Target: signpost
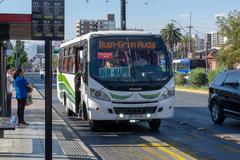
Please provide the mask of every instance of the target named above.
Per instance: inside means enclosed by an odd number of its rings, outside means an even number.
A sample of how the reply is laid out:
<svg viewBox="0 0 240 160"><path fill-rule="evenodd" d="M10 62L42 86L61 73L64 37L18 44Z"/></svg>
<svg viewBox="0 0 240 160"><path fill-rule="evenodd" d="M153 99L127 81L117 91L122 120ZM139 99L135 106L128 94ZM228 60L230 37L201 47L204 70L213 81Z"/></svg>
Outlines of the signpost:
<svg viewBox="0 0 240 160"><path fill-rule="evenodd" d="M45 74L46 72L45 79L45 159L52 159L52 40L64 40L64 0L32 0L32 40L45 40Z"/></svg>
<svg viewBox="0 0 240 160"><path fill-rule="evenodd" d="M63 40L64 38L64 0L32 0L32 39L35 40Z"/></svg>

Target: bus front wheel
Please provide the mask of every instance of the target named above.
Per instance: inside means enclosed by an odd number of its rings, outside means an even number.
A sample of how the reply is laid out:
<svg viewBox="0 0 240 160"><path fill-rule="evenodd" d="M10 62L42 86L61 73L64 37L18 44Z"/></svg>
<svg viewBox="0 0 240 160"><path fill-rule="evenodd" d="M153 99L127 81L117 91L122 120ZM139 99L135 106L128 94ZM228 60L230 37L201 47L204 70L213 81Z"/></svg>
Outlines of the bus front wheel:
<svg viewBox="0 0 240 160"><path fill-rule="evenodd" d="M98 122L94 120L89 120L89 124L90 128L91 131L95 132L99 131L100 125L99 127L99 122Z"/></svg>
<svg viewBox="0 0 240 160"><path fill-rule="evenodd" d="M63 103L65 107L65 110L68 116L73 116L73 112L67 107L67 101L66 94L64 91L64 98Z"/></svg>
<svg viewBox="0 0 240 160"><path fill-rule="evenodd" d="M85 103L84 104L82 110L82 118L84 121L88 120L87 109Z"/></svg>
<svg viewBox="0 0 240 160"><path fill-rule="evenodd" d="M151 130L155 131L158 130L161 124L161 119L155 119L148 121L148 122Z"/></svg>

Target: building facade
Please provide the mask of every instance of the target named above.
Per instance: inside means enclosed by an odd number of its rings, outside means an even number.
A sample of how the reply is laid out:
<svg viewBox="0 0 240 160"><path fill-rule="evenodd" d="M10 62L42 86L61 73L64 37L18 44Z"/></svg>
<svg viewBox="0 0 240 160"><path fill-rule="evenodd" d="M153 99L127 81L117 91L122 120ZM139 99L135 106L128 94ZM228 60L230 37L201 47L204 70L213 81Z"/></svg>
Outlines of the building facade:
<svg viewBox="0 0 240 160"><path fill-rule="evenodd" d="M107 17L107 19L101 20L89 20L81 19L77 21L76 26L76 36L78 37L85 34L90 33L88 32L100 31L115 30L116 28L115 18L114 14L108 14Z"/></svg>
<svg viewBox="0 0 240 160"><path fill-rule="evenodd" d="M223 37L219 32L215 31L213 32L207 33L205 38L207 45L208 49L218 49L226 42L226 38Z"/></svg>
<svg viewBox="0 0 240 160"><path fill-rule="evenodd" d="M194 40L194 47L195 51L204 50L205 48L205 40L204 39L199 37L198 34L194 34L192 37Z"/></svg>

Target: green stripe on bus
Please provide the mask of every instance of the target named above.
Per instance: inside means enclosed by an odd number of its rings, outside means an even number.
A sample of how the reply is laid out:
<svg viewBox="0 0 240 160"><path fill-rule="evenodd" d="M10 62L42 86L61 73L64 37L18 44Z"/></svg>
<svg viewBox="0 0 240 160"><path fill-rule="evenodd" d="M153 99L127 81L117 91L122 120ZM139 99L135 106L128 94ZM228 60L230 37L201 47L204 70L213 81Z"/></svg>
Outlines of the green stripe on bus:
<svg viewBox="0 0 240 160"><path fill-rule="evenodd" d="M65 89L70 95L75 96L75 93L74 93L67 87L65 83L61 82L59 82L58 86L59 84L59 88L60 90Z"/></svg>
<svg viewBox="0 0 240 160"><path fill-rule="evenodd" d="M140 96L145 99L154 99L158 97L159 97L160 93L159 91L159 93L151 94L146 94L148 95L140 93L139 94Z"/></svg>
<svg viewBox="0 0 240 160"><path fill-rule="evenodd" d="M60 93L60 97L63 98L64 96L64 92L65 94L67 99L68 99L73 103L75 104L75 98L71 97L68 93L63 90L61 90Z"/></svg>
<svg viewBox="0 0 240 160"><path fill-rule="evenodd" d="M110 94L112 98L122 100L128 99L134 94L127 95L121 96L123 95L118 95L111 93Z"/></svg>
<svg viewBox="0 0 240 160"><path fill-rule="evenodd" d="M58 82L64 82L66 86L70 89L73 94L75 94L75 90L72 88L65 75L58 74ZM61 80L60 81L60 79L61 79Z"/></svg>

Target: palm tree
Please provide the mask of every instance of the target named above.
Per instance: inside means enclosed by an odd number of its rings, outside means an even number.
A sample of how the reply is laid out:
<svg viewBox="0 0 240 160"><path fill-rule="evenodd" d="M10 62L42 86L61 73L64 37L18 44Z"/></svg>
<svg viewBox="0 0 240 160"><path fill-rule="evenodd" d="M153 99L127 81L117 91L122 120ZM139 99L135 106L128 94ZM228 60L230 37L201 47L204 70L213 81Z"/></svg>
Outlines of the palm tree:
<svg viewBox="0 0 240 160"><path fill-rule="evenodd" d="M169 23L164 27L166 28L161 29L160 34L161 32L162 37L167 45L167 46L173 53L174 49L175 44L176 44L181 41L182 34L181 33L181 29L177 27L174 23Z"/></svg>
<svg viewBox="0 0 240 160"><path fill-rule="evenodd" d="M186 34L186 36L182 36L181 43L183 47L182 58L187 58L188 52L188 48L189 38Z"/></svg>

